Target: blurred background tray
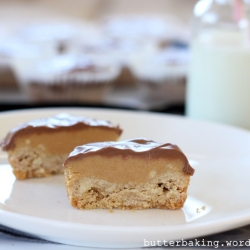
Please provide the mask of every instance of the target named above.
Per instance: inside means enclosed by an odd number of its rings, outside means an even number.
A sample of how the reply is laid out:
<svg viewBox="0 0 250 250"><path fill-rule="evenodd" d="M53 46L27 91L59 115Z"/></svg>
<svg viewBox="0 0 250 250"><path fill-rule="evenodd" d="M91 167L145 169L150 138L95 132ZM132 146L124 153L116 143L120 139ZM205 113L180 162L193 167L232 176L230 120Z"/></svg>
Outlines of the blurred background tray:
<svg viewBox="0 0 250 250"><path fill-rule="evenodd" d="M8 1L0 0L0 110L8 110L14 108L48 106L89 106L108 107L169 112L184 114L186 75L189 57L190 20L196 0L135 0L132 4L125 0L56 0L52 1L44 0L14 0ZM100 61L109 68L121 67L119 77L108 78L109 87L104 91L99 89L101 84L97 84L90 94L90 80L85 79L91 77L91 84L97 82L96 77ZM59 57L63 55L87 59L92 62L85 67L80 66L80 73L75 70L79 71L79 61L75 65L67 66L54 61L62 62ZM95 76L89 76L95 67ZM98 83L105 81L98 76ZM86 91L86 81L89 88ZM89 71L87 77L85 71Z"/></svg>

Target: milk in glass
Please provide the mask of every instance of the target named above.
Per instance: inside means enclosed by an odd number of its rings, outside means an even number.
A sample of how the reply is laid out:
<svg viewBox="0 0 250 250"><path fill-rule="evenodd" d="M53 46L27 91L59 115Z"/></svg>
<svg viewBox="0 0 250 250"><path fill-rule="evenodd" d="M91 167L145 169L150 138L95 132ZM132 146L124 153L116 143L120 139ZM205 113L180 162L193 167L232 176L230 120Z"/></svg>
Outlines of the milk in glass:
<svg viewBox="0 0 250 250"><path fill-rule="evenodd" d="M186 111L187 116L194 118L231 124L245 128L250 129L250 39L248 29L234 29L225 27L224 29L206 29L199 33L193 40L191 44L191 60L188 77Z"/></svg>

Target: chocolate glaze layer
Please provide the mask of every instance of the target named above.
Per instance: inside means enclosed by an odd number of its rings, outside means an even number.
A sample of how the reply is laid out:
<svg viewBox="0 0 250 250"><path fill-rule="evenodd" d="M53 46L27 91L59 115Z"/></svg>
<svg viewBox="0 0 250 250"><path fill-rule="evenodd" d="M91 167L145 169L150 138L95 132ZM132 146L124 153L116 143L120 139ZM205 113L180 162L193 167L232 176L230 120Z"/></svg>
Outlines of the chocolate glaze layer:
<svg viewBox="0 0 250 250"><path fill-rule="evenodd" d="M2 141L1 146L2 150L6 151L11 149L14 145L15 138L21 135L35 133L46 133L58 131L81 129L92 127L99 127L105 129L109 129L116 130L118 135L122 134L122 129L118 126L114 126L108 121L102 120L98 120L90 118L79 116L74 116L66 113L62 113L53 117L37 119L20 125L12 129Z"/></svg>
<svg viewBox="0 0 250 250"><path fill-rule="evenodd" d="M190 175L193 175L195 170L191 167L186 156L183 153L178 146L169 143L163 144L142 138L128 140L116 142L109 142L91 143L76 147L70 154L67 160L65 161L64 166L66 166L68 161L81 159L88 156L99 155L106 157L113 157L119 155L125 158L131 156L143 157L147 160L158 158L162 158L181 159L183 162L183 172Z"/></svg>

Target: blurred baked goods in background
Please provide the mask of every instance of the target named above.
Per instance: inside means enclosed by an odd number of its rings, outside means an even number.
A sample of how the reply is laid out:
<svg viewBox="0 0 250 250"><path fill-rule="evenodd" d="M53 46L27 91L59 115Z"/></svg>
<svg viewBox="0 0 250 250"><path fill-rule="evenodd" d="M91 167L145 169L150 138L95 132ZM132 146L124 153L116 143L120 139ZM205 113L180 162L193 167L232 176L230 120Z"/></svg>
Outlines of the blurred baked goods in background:
<svg viewBox="0 0 250 250"><path fill-rule="evenodd" d="M133 73L137 80L138 89L142 97L146 102L160 105L164 105L166 100L174 102L181 102L185 95L185 86L188 67L189 57L189 52L187 47L183 45L176 43L171 43L161 48L156 52L152 53L148 53L143 56L135 57L131 64Z"/></svg>
<svg viewBox="0 0 250 250"><path fill-rule="evenodd" d="M45 59L32 64L20 65L17 66L20 85L22 89L29 99L34 102L69 103L73 101L76 103L87 102L93 104L101 104L103 100L102 99L110 88L112 84L118 77L120 73L120 67L115 62L107 60L105 57L96 56L96 57L85 54L78 55L68 54L64 54Z"/></svg>
<svg viewBox="0 0 250 250"><path fill-rule="evenodd" d="M114 98L119 91L124 93L123 97L126 98L126 93L133 93L140 101L149 104L145 106L151 107L166 105L173 102L184 102L185 92L186 68L188 64L188 54L189 32L187 22L195 1L191 0L184 1L180 0L155 1L151 0L137 0L130 3L124 0L83 0L40 1L16 0L7 2L0 0L0 23L4 24L0 28L0 87L2 91L18 91L18 96L23 95L28 102L47 102L52 103L57 102L102 104L109 103L118 98ZM1 95L0 100L4 100L5 96ZM125 98L121 103L126 103Z"/></svg>
<svg viewBox="0 0 250 250"><path fill-rule="evenodd" d="M55 54L56 52L53 47L49 45L45 46L44 44L30 42L26 40L21 39L21 38L17 36L15 37L10 37L0 40L0 86L4 88L11 89L17 89L19 86L18 77L18 73L16 70L15 66L18 62L22 65L33 63L35 61L40 60L46 57L49 57Z"/></svg>
<svg viewBox="0 0 250 250"><path fill-rule="evenodd" d="M155 44L146 39L133 39L128 36L113 36L107 32L100 25L97 32L93 33L88 37L83 37L76 39L76 41L71 44L70 52L76 54L80 56L88 55L101 57L113 62L121 69L119 77L116 82L117 85L131 85L135 84L134 78L131 71L131 59L135 56L139 57L144 54L150 53L150 51L156 50Z"/></svg>

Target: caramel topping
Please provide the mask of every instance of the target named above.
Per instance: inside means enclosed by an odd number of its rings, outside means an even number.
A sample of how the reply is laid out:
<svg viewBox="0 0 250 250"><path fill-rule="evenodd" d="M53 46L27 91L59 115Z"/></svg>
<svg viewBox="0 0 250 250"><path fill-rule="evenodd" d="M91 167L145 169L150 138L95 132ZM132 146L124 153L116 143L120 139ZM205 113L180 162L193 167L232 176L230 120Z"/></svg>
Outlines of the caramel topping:
<svg viewBox="0 0 250 250"><path fill-rule="evenodd" d="M2 141L1 144L1 148L6 151L14 147L15 143L15 138L21 135L24 135L34 133L40 134L46 132L46 133L58 131L81 129L92 127L99 127L105 129L109 129L116 130L119 135L122 133L122 129L118 126L114 126L108 121L102 120L98 120L90 118L79 116L75 116L64 113L57 115L53 117L37 119L24 124L22 124L12 129Z"/></svg>
<svg viewBox="0 0 250 250"><path fill-rule="evenodd" d="M190 175L194 175L194 170L189 164L188 160L178 146L169 143L163 144L142 138L137 139L129 140L117 142L109 142L91 143L76 147L70 154L67 160L65 161L64 166L66 166L68 161L80 159L84 157L96 155L100 155L106 157L112 157L120 155L125 158L130 156L137 157L142 157L146 159L168 158L173 159L180 159L183 163L183 172Z"/></svg>

